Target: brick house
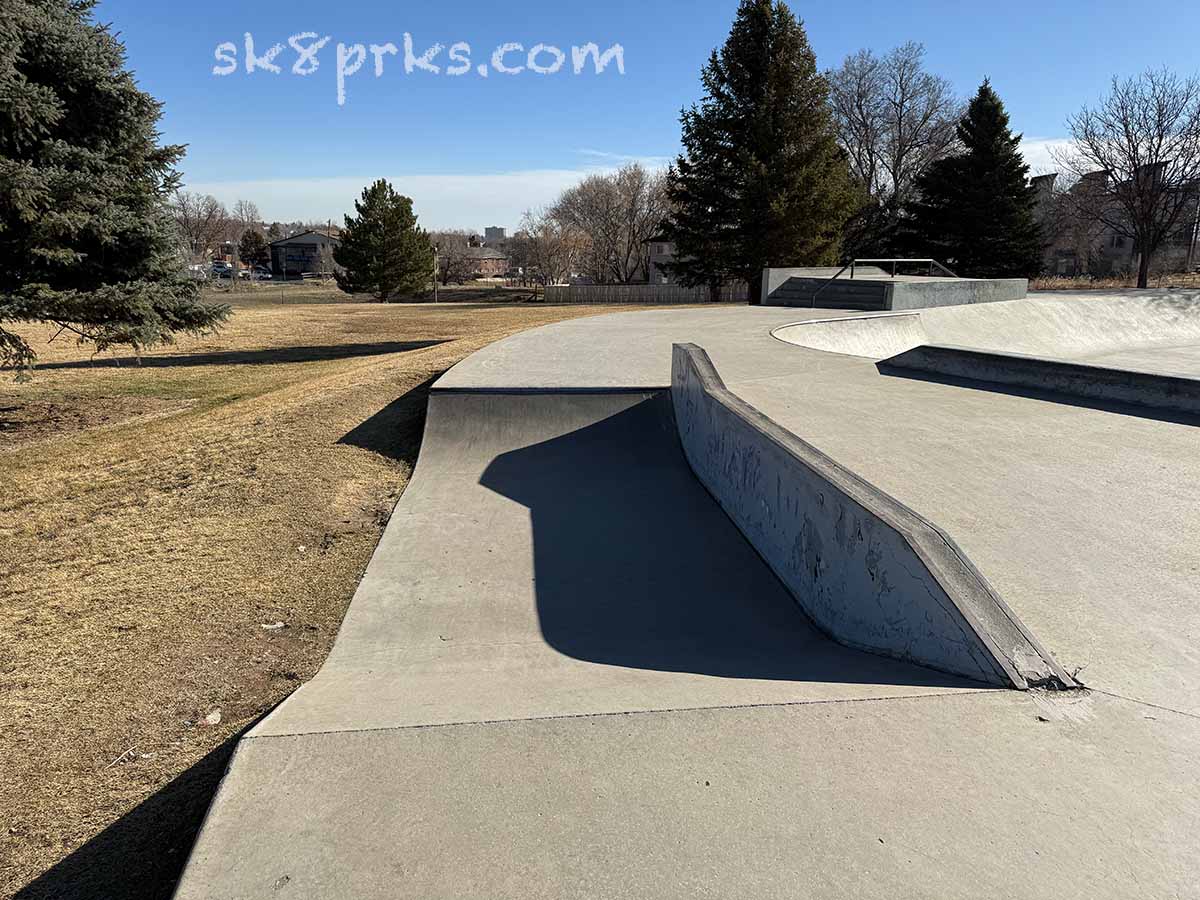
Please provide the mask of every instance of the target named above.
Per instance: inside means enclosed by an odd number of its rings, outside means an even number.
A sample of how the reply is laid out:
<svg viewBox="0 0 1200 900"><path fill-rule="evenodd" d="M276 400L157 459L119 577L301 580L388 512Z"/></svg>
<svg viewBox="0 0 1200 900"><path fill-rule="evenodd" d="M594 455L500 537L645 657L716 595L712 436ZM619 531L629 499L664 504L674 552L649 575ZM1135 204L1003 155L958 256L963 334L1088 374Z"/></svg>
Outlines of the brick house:
<svg viewBox="0 0 1200 900"><path fill-rule="evenodd" d="M472 274L476 277L503 277L508 274L510 266L510 256L492 248L473 246L465 249L465 256L472 268Z"/></svg>

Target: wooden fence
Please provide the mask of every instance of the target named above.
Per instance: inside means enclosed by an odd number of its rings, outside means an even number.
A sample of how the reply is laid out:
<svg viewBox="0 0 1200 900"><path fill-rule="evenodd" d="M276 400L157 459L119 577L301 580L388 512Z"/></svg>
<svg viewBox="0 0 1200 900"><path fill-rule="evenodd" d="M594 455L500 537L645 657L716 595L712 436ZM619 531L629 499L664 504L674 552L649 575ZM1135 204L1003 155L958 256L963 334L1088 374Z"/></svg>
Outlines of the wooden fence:
<svg viewBox="0 0 1200 900"><path fill-rule="evenodd" d="M613 284L609 285L550 285L544 289L546 302L560 304L697 304L713 302L709 289L705 287L689 288L673 284ZM715 302L728 303L744 303L748 301L748 285L735 283L722 286L719 292L719 298Z"/></svg>

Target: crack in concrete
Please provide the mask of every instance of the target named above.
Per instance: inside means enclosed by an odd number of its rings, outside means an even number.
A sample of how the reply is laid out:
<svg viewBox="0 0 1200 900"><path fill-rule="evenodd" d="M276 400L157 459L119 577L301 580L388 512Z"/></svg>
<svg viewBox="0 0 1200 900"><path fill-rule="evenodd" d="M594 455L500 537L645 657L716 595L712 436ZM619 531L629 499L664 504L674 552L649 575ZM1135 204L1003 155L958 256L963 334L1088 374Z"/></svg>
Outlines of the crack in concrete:
<svg viewBox="0 0 1200 900"><path fill-rule="evenodd" d="M923 700L953 697L1002 694L1011 695L1013 691L1002 688L949 690L917 694L905 694L882 697L837 698L758 703L676 707L653 709L547 715L505 718L423 723L365 728L347 728L244 736L242 742L287 738L342 734L378 733L452 727L496 725L531 722L646 715L659 715L709 711L781 708L822 705L878 703L906 700Z"/></svg>

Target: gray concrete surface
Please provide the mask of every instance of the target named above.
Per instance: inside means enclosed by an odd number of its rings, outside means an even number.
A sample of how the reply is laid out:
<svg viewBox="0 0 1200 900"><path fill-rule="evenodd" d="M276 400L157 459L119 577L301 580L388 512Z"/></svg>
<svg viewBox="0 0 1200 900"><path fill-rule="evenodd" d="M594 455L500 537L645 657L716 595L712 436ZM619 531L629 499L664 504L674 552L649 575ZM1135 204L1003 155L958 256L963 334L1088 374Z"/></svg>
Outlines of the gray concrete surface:
<svg viewBox="0 0 1200 900"><path fill-rule="evenodd" d="M1200 378L1164 374L1152 371L1144 371L1025 355L942 345L922 345L880 361L879 368L887 373L941 376L1066 395L1071 397L1200 415Z"/></svg>
<svg viewBox="0 0 1200 900"><path fill-rule="evenodd" d="M1194 343L1177 346L1165 346L1160 344L1138 349L1128 349L1085 356L1084 360L1096 364L1136 370L1150 371L1194 378L1200 377L1200 339Z"/></svg>
<svg viewBox="0 0 1200 900"><path fill-rule="evenodd" d="M1042 649L949 537L925 520L746 404L727 389L703 350L693 344L674 345L671 394L682 445L693 471L810 617L827 634L842 643L993 684L1024 689L1031 686L1074 687L1072 680Z"/></svg>
<svg viewBox="0 0 1200 900"><path fill-rule="evenodd" d="M1017 897L1027 900L1194 898L1200 890L1200 810L1195 791L1195 760L1200 757L1200 721L1099 695L1047 700L1014 691L924 698L548 719L243 740L178 894L178 900L468 898L492 900L697 900L747 900Z"/></svg>
<svg viewBox="0 0 1200 900"><path fill-rule="evenodd" d="M804 319L844 319L845 313L764 307L640 312L580 320L520 334L486 348L448 372L441 385L575 386L669 385L671 343L694 342L705 348L730 391L946 531L1053 656L1090 686L1200 714L1200 607L1193 598L1200 568L1200 457L1195 426L1009 393L881 375L873 360L801 348L763 337L781 326ZM948 326L936 336L981 345L1010 338L1028 352L1038 352L1058 334L1077 356L1169 342L1184 329L1199 328L1195 295L1127 292L1106 297L1057 295L959 310L993 315L986 328L962 334ZM1096 321L1081 323L1076 303L1095 311ZM1030 311L1026 334L1020 328L1021 307ZM920 318L946 314L951 310L927 310Z"/></svg>
<svg viewBox="0 0 1200 900"><path fill-rule="evenodd" d="M1133 367L1176 374L1193 374L1200 345L1200 292L1125 291L1112 294L1045 292L1023 300L983 305L928 309L906 315L867 317L841 316L814 322L811 318L774 329L774 335L781 340L812 349L880 359L896 355L921 344L940 344L1061 359L1086 359L1101 364L1115 364L1114 356L1135 353L1142 363ZM1156 354L1165 362L1161 369L1155 364ZM1176 359L1183 360L1184 371L1179 371Z"/></svg>
<svg viewBox="0 0 1200 900"><path fill-rule="evenodd" d="M878 267L864 266L856 268L853 278L848 271L837 277L837 268L764 269L761 305L833 309L902 310L1009 301L1025 298L1029 282L1025 279L975 279L938 276L890 275Z"/></svg>
<svg viewBox="0 0 1200 900"><path fill-rule="evenodd" d="M1194 784L1200 741L1196 512L1200 505L1195 429L1144 417L881 375L872 361L803 349L770 339L770 330L797 319L797 310L725 309L634 312L566 323L506 339L463 362L439 381L418 468L389 525L326 667L240 744L177 891L182 900L202 898L945 897L987 895L1061 899L1200 896L1200 798ZM812 631L786 592L686 468L666 404L673 341L703 344L732 392L946 529L1047 646L1096 690L1056 694L986 690L932 671L838 647Z"/></svg>
<svg viewBox="0 0 1200 900"><path fill-rule="evenodd" d="M764 305L768 305L768 299L790 280L794 278L830 279L843 270L839 265L828 267L780 267L763 269L763 283L761 300ZM858 266L855 275L862 278L883 278L889 275L877 266Z"/></svg>
<svg viewBox="0 0 1200 900"><path fill-rule="evenodd" d="M433 393L419 463L363 578L328 660L319 673L254 730L257 736L660 709L897 696L977 687L954 678L847 650L822 637L795 608L795 602L693 477L680 451L667 395Z"/></svg>

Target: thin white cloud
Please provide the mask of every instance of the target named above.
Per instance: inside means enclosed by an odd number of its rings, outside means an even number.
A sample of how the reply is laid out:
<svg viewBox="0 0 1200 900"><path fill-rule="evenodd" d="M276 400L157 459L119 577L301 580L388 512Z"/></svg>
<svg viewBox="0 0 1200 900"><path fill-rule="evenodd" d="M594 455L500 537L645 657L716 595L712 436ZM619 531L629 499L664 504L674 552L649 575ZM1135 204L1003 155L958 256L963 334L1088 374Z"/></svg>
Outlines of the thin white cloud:
<svg viewBox="0 0 1200 900"><path fill-rule="evenodd" d="M1062 167L1055 161L1053 154L1070 148L1071 142L1068 138L1023 138L1020 145L1020 149L1027 165L1029 165L1031 175L1047 174L1061 171Z"/></svg>
<svg viewBox="0 0 1200 900"><path fill-rule="evenodd" d="M339 223L344 213L353 212L353 204L364 187L379 177L387 178L399 192L412 197L421 225L428 229L460 229L477 230L496 224L514 231L525 211L550 204L565 190L593 173L612 171L634 160L649 168L661 168L669 161L664 157L626 155L594 150L579 150L595 162L568 169L536 169L493 174L437 174L414 175L394 174L305 178L188 182L183 186L188 191L210 194L230 207L238 198L254 201L267 221L330 220Z"/></svg>
<svg viewBox="0 0 1200 900"><path fill-rule="evenodd" d="M201 182L186 183L185 190L210 194L229 206L239 198L254 201L267 221L328 220L339 223L343 214L351 211L363 188L380 176L389 180L398 192L412 197L421 225L428 229L462 228L476 231L492 224L515 229L524 211L551 203L564 190L596 170L592 169L546 169L493 174L463 174L409 175L390 173L352 176Z"/></svg>
<svg viewBox="0 0 1200 900"><path fill-rule="evenodd" d="M663 156L644 156L615 153L588 148L581 148L576 150L577 154L594 159L606 165L619 166L635 162L652 169L664 168L672 161L673 157Z"/></svg>

